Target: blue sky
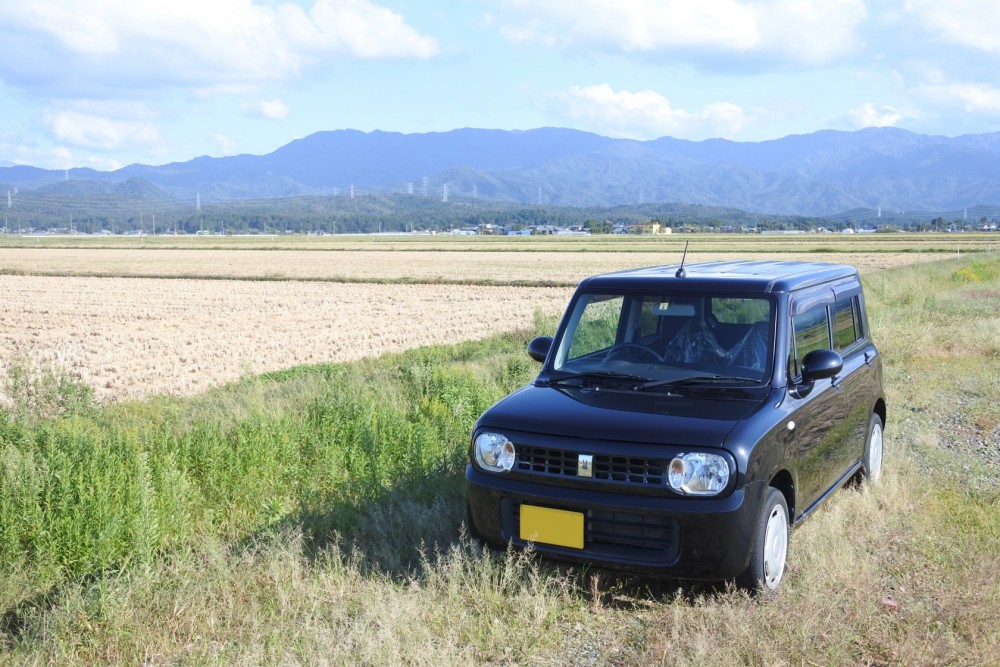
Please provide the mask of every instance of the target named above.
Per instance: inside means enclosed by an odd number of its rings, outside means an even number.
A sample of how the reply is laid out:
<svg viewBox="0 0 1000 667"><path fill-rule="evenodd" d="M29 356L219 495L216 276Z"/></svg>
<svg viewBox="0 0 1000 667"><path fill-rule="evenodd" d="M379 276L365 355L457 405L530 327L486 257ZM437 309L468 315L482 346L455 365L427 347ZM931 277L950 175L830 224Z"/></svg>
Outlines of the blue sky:
<svg viewBox="0 0 1000 667"><path fill-rule="evenodd" d="M994 0L800 0L796 2L728 0L529 0L440 2L377 0L24 0L6 3L0 21L0 163L28 164L48 168L90 167L107 170L133 163L162 164L207 155L262 154L317 131L339 129L432 132L464 127L526 129L548 126L576 128L609 136L645 139L667 136L696 140L719 137L742 141L760 141L825 129L853 130L869 126L895 126L921 133L951 135L1000 131L1000 4Z"/></svg>

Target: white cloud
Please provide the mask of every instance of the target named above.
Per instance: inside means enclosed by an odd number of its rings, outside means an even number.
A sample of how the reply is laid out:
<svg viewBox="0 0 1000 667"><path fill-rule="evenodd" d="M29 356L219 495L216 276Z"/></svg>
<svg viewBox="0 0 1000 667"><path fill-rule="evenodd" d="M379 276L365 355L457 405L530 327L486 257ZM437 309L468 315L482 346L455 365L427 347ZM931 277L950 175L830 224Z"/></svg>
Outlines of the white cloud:
<svg viewBox="0 0 1000 667"><path fill-rule="evenodd" d="M915 117L914 115L887 105L881 106L866 102L859 105L849 112L849 115L859 128L874 127L894 127L903 119Z"/></svg>
<svg viewBox="0 0 1000 667"><path fill-rule="evenodd" d="M904 5L906 12L927 32L940 42L993 54L1000 54L1000 4L993 0L950 0L946 3L939 0L908 0Z"/></svg>
<svg viewBox="0 0 1000 667"><path fill-rule="evenodd" d="M408 25L399 14L366 0L317 0L307 16L299 7L287 3L280 6L279 13L285 34L297 44L320 53L342 53L361 58L404 57L427 58L436 54L438 50L436 41L420 34Z"/></svg>
<svg viewBox="0 0 1000 667"><path fill-rule="evenodd" d="M400 15L369 0L316 0L307 8L288 1L273 3L260 0L154 0L139 2L132 0L35 0L6 6L0 30L0 78L25 88L38 87L79 89L141 89L163 85L199 87L235 86L293 79L331 57L356 58L428 58L439 52L436 41L415 31Z"/></svg>
<svg viewBox="0 0 1000 667"><path fill-rule="evenodd" d="M714 54L757 56L811 64L830 62L856 51L861 46L855 32L868 15L863 0L814 0L810 2L787 2L782 0L665 0L658 2L639 0L511 0L507 5L509 20L502 25L501 32L510 40L585 49L596 49L638 54L686 52L697 58L710 58Z"/></svg>
<svg viewBox="0 0 1000 667"><path fill-rule="evenodd" d="M249 114L272 120L282 120L288 117L290 113L289 108L280 99L273 99L271 100L262 100L244 104L242 109Z"/></svg>
<svg viewBox="0 0 1000 667"><path fill-rule="evenodd" d="M990 84L965 82L933 82L917 87L916 92L927 102L936 106L961 107L966 113L996 117L1000 117L1000 88Z"/></svg>
<svg viewBox="0 0 1000 667"><path fill-rule="evenodd" d="M220 133L211 133L208 138L216 146L216 155L223 156L235 155L237 152L237 142L234 140Z"/></svg>
<svg viewBox="0 0 1000 667"><path fill-rule="evenodd" d="M42 119L54 138L60 142L75 146L106 151L139 149L146 150L154 150L162 143L160 133L150 121L114 119L71 110L47 112Z"/></svg>
<svg viewBox="0 0 1000 667"><path fill-rule="evenodd" d="M690 111L673 107L668 99L654 91L646 90L637 92L615 91L608 83L585 87L573 87L566 91L553 94L552 98L558 102L567 118L579 126L613 136L638 139L648 139L666 136L697 139L713 137L734 137L745 127L755 121L755 117L737 105L727 102L718 102L707 105L699 111Z"/></svg>
<svg viewBox="0 0 1000 667"><path fill-rule="evenodd" d="M108 157L91 155L79 156L66 146L43 147L0 141L0 153L8 157L11 163L38 166L51 169L65 169L81 167L88 167L102 171L112 171L120 168L124 165L119 161Z"/></svg>

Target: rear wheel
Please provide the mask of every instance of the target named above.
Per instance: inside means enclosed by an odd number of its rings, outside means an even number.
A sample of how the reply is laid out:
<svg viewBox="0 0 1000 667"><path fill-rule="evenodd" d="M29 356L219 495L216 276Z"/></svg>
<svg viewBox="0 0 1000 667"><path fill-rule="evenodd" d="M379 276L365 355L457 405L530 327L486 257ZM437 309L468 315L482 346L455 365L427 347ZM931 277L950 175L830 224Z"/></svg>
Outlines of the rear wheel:
<svg viewBox="0 0 1000 667"><path fill-rule="evenodd" d="M783 578L785 570L789 540L789 525L787 504L782 493L774 487L769 487L766 492L756 521L750 561L748 567L737 579L737 583L742 587L749 590L766 589L773 590L777 588Z"/></svg>
<svg viewBox="0 0 1000 667"><path fill-rule="evenodd" d="M881 476L883 457L883 424L879 414L873 413L870 418L867 433L864 453L862 463L861 478L873 482L877 482Z"/></svg>

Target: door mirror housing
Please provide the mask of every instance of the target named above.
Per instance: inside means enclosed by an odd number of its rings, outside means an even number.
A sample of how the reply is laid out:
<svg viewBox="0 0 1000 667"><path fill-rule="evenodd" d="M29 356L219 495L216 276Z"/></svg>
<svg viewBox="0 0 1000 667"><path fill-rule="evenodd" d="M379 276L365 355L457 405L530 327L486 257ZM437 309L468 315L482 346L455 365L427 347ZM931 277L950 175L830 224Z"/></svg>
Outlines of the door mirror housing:
<svg viewBox="0 0 1000 667"><path fill-rule="evenodd" d="M550 350L553 340L551 336L540 336L532 339L528 344L528 355L534 360L541 363L544 362Z"/></svg>
<svg viewBox="0 0 1000 667"><path fill-rule="evenodd" d="M843 359L840 354L832 350L815 350L805 355L802 362L802 374L803 382L807 383L822 379L831 378L841 373L843 366Z"/></svg>

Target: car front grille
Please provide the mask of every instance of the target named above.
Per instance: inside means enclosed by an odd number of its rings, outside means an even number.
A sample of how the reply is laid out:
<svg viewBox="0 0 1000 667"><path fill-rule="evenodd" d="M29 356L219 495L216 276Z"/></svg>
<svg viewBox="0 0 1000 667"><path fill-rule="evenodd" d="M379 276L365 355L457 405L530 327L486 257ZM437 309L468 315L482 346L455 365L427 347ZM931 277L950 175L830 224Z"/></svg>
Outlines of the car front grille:
<svg viewBox="0 0 1000 667"><path fill-rule="evenodd" d="M595 454L593 458L593 479L601 481L626 484L663 486L666 480L665 475L667 462L663 459L657 458ZM525 473L565 477L578 477L578 452L574 451L530 446L518 446L515 470Z"/></svg>
<svg viewBox="0 0 1000 667"><path fill-rule="evenodd" d="M591 509L565 508L584 513L584 552L590 555L633 559L652 562L670 563L676 559L679 545L679 529L677 521L669 517L635 511L625 511L605 509ZM507 500L503 503L505 512L509 512L509 534L516 538L520 533L520 502Z"/></svg>
<svg viewBox="0 0 1000 667"><path fill-rule="evenodd" d="M642 457L604 456L594 456L594 478L636 484L645 484L662 485L665 481L665 461L661 459L651 459Z"/></svg>
<svg viewBox="0 0 1000 667"><path fill-rule="evenodd" d="M558 475L577 476L577 456L576 452L538 447L522 447L518 446L515 467L519 471L552 475Z"/></svg>
<svg viewBox="0 0 1000 667"><path fill-rule="evenodd" d="M669 519L653 515L639 513L604 510L590 510L586 520L588 531L587 539L591 542L653 550L665 550L671 547L674 537L674 522Z"/></svg>

